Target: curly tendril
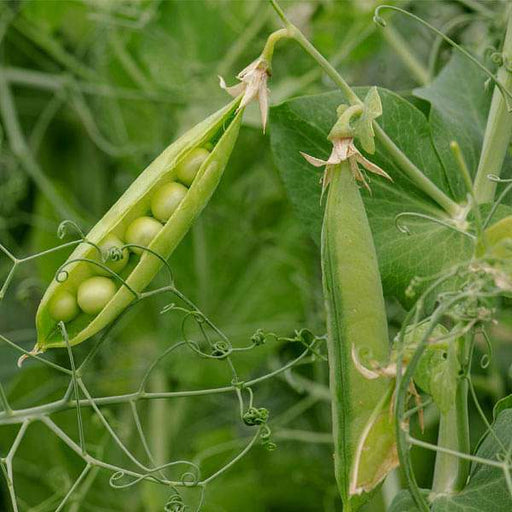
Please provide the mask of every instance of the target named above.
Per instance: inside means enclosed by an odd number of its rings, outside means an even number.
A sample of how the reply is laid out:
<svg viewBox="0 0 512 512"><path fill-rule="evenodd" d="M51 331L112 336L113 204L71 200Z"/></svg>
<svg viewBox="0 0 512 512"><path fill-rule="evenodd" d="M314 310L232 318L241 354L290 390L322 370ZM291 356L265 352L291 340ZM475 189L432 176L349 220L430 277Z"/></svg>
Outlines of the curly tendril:
<svg viewBox="0 0 512 512"><path fill-rule="evenodd" d="M190 471L186 472L181 475L180 480L182 483L184 487L191 487L196 486L199 482L200 476L199 472L199 468L192 463L187 463L195 467L195 472Z"/></svg>
<svg viewBox="0 0 512 512"><path fill-rule="evenodd" d="M222 340L213 344L211 355L217 359L221 359L225 358L232 352L232 348L228 342Z"/></svg>
<svg viewBox="0 0 512 512"><path fill-rule="evenodd" d="M91 264L99 267L105 271L109 273L109 275L119 282L123 286L124 286L133 294L136 299L139 299L141 295L130 286L125 279L102 263L98 261L86 258L76 258L68 260L63 264L59 268L56 273L55 278L56 282L62 283L67 280L69 276L69 272L66 270L64 268L74 263L82 262Z"/></svg>
<svg viewBox="0 0 512 512"><path fill-rule="evenodd" d="M165 509L173 512L192 511L197 512L201 509L206 486L230 468L249 452L259 439L267 451L277 448L271 438L271 431L267 424L269 416L268 409L255 407L252 386L268 380L298 365L313 362L305 357L314 353L317 340L321 339L305 329L297 330L292 338L267 333L261 329L254 333L247 347L233 347L229 338L183 294L173 286L165 286L158 289L139 294L131 304L97 339L81 363L76 365L64 322L58 324L67 343L69 365L61 366L25 350L1 335L0 340L12 348L58 371L69 379L69 384L61 399L32 408L17 410L11 407L0 386L0 426L16 424L22 425L14 442L19 445L31 421L37 420L46 425L54 435L65 443L86 462L86 467L73 483L66 481L66 485L57 484L58 487L72 488L78 486L92 468L101 468L109 472L109 485L115 489L131 488L146 480L164 486L173 491L166 502ZM238 400L235 406L240 412L240 424L258 427L250 442L246 444L243 450L208 477L201 481L201 467L189 461L175 461L159 466L155 465L144 430L144 422L140 419L135 404L139 401L201 395L212 396L218 393L233 393ZM166 348L150 363L142 377L140 387L134 392L112 397L94 397L90 394L82 377L86 371L94 369L91 362L125 313L147 298L170 293L183 301L186 307L178 306L173 302L164 307L162 312L174 312L184 317L184 322L192 321L198 326L204 339L199 343L191 339L184 332L184 339ZM183 347L189 347L195 354L219 360L231 373L230 385L210 389L150 392L145 389L154 368L172 353L176 355ZM299 342L307 347L299 356L280 367L247 382L237 373L235 358L241 352L265 343L269 336L284 342ZM91 420L105 428L105 442L113 442L130 458L130 464L124 467L103 459L102 447L90 454L83 434L86 430L84 423L88 417L81 412L85 408L92 408ZM135 410L132 416L139 434L136 438L140 444L133 449L124 443L118 431L123 425L115 422L115 416L108 413L108 404L128 404ZM116 274L102 263L120 257L125 246L117 251L110 251L97 260L83 258L70 261L60 267L55 274L56 282L65 282L69 277L68 264L82 262L100 267L116 278ZM78 427L78 441L74 439L50 419L54 412L74 409ZM186 505L177 489L195 488L200 492L199 504ZM15 265L35 259L40 254L19 259L0 246ZM49 252L87 242L98 250L97 246L83 239L64 243ZM0 464L5 473L13 469L3 458ZM74 223L65 223L61 228L61 234L74 227ZM138 458L137 453L145 454L150 463L149 467ZM176 480L172 481L168 475L175 466Z"/></svg>
<svg viewBox="0 0 512 512"><path fill-rule="evenodd" d="M260 425L265 424L268 420L269 416L269 412L267 409L263 408L250 407L243 415L243 420L246 425L251 426Z"/></svg>
<svg viewBox="0 0 512 512"><path fill-rule="evenodd" d="M145 479L149 479L154 478L150 475L144 475L135 477L127 482L123 483L117 483L129 475L124 471L120 470L111 475L109 479L109 484L112 488L117 489L123 489L131 487Z"/></svg>
<svg viewBox="0 0 512 512"><path fill-rule="evenodd" d="M272 434L271 430L267 424L263 424L261 428L260 433L260 437L263 447L269 451L273 451L277 448L277 444L275 442L271 441L271 434Z"/></svg>
<svg viewBox="0 0 512 512"><path fill-rule="evenodd" d="M427 509L428 505L417 484L409 454L411 446L418 443L409 434L405 426L409 411L415 411L408 407L409 389L423 354L429 345L435 328L439 324L449 322L457 326L446 337L438 337L438 340L461 339L474 344L474 336L469 342L467 337L479 327L486 340L485 324L493 322L496 312L490 300L502 296L503 291L495 282L492 269L478 261L471 261L458 264L434 276L415 279L415 284L422 282L431 282L408 312L399 334L397 344L399 351L397 361L397 387L395 405L395 424L398 435L398 451L400 462L405 474L409 489L418 507ZM425 304L429 295L440 286L455 276L463 277L465 281L461 288L450 289L436 295L435 307L428 321L428 327L415 345L413 354L405 352L411 348L404 343L405 333L408 328L413 328L423 321L426 315ZM459 379L470 381L471 361L466 357L460 362ZM492 356L491 351L482 358L481 363L486 367ZM429 445L429 449L436 450L440 447ZM492 434L492 428L488 424L488 429Z"/></svg>
<svg viewBox="0 0 512 512"><path fill-rule="evenodd" d="M84 233L78 225L77 223L71 220L63 220L59 225L57 229L57 235L59 239L63 239L74 231L81 239L85 239L86 237Z"/></svg>
<svg viewBox="0 0 512 512"><path fill-rule="evenodd" d="M121 260L125 257L124 256L122 249L116 246L112 247L106 252L105 257L105 261L112 261L116 262Z"/></svg>
<svg viewBox="0 0 512 512"><path fill-rule="evenodd" d="M408 235L412 234L410 228L401 222L404 217L412 217L420 219L429 221L439 225L457 232L474 240L476 239L475 235L469 232L458 227L451 223L426 214L421 213L417 212L401 212L395 216L394 223L395 221L395 227L402 233Z"/></svg>
<svg viewBox="0 0 512 512"><path fill-rule="evenodd" d="M489 57L491 61L495 64L499 66L502 66L504 62L504 57L502 53L498 51L494 51Z"/></svg>
<svg viewBox="0 0 512 512"><path fill-rule="evenodd" d="M488 174L487 179L493 182L500 184L508 184L502 191L499 195L496 200L493 204L483 224L483 228L486 228L492 219L497 209L502 203L505 198L509 193L512 189L512 179L508 179L502 178L494 174Z"/></svg>
<svg viewBox="0 0 512 512"><path fill-rule="evenodd" d="M264 345L266 342L266 338L265 334L262 329L258 329L251 337L251 341L254 345L259 346Z"/></svg>
<svg viewBox="0 0 512 512"><path fill-rule="evenodd" d="M185 504L182 496L175 490L171 495L167 501L164 507L164 512L185 512L188 508Z"/></svg>
<svg viewBox="0 0 512 512"><path fill-rule="evenodd" d="M388 5L380 5L375 10L374 16L373 18L374 22L382 27L386 27L386 23L380 14L381 11L385 9L396 11L413 19L441 37L450 45L461 53L480 69L493 81L500 91L503 96L509 112L511 112L512 108L510 100L512 99L512 94L498 78L495 74L491 72L488 68L483 65L472 55L470 53L441 31L430 24L418 16L399 7Z"/></svg>
<svg viewBox="0 0 512 512"><path fill-rule="evenodd" d="M122 252L123 249L137 248L158 258L168 272L169 276L169 284L172 286L174 283L173 273L171 268L167 260L157 252L153 250L148 248L148 247L137 244L126 244L119 248Z"/></svg>

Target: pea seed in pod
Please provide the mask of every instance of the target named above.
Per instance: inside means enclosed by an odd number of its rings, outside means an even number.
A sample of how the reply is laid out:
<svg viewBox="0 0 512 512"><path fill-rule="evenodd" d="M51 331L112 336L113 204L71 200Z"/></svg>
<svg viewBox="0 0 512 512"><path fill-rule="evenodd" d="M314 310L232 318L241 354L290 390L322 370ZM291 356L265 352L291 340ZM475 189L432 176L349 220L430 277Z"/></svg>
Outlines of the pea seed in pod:
<svg viewBox="0 0 512 512"><path fill-rule="evenodd" d="M154 194L151 201L151 210L155 218L156 218L162 222L166 222L178 207L188 191L187 187L177 182L171 182L161 186Z"/></svg>
<svg viewBox="0 0 512 512"><path fill-rule="evenodd" d="M67 278L63 284L61 279L52 279L41 301L36 316L37 340L32 353L37 354L52 348L65 348L69 345L74 346L87 340L113 322L135 299L135 295L143 292L153 279L164 263L160 258L151 256L138 258L127 246L130 254L128 263L121 273L127 285L122 285L118 279L112 278L117 288L115 295L97 315L92 316L81 313L66 326L69 339L65 338L56 321L50 314L49 305L57 293L64 290L77 290L87 277L98 276L97 269L85 260L99 260L100 254L92 244L100 245L110 233L115 235L129 247L129 242L143 242L140 253L145 254L147 245L165 260L171 256L209 201L220 181L238 136L244 108L240 108L241 97L239 97L214 114L198 124L171 144L143 171L105 215L96 224L86 237L88 243L80 243L65 262ZM183 202L164 227L152 215L150 208L153 195L162 184L178 180L175 175L177 164L191 153L192 148L205 147L208 141L215 141L208 147L210 155L201 167L209 166L197 187L192 186ZM133 221L142 216L150 216L149 223L157 228L158 235L153 239L154 232L145 240L139 239L140 220L126 235L126 230Z"/></svg>
<svg viewBox="0 0 512 512"><path fill-rule="evenodd" d="M92 315L98 314L114 296L116 292L116 286L113 280L106 277L96 276L86 280L78 287L77 298L79 307L86 313Z"/></svg>
<svg viewBox="0 0 512 512"><path fill-rule="evenodd" d="M100 260L104 265L114 272L118 274L125 268L129 260L129 252L126 248L121 251L122 257L119 259L113 259L109 257L106 262L102 259ZM99 245L103 258L107 257L110 251L115 248L119 250L125 245L117 236L109 233ZM95 265L94 271L100 275L105 276L111 276L110 273L99 266Z"/></svg>
<svg viewBox="0 0 512 512"><path fill-rule="evenodd" d="M159 221L149 216L143 216L135 219L128 227L125 234L125 239L128 244L136 244L145 247L149 246L152 241L163 227ZM131 249L134 253L139 255L143 253L143 249L132 247Z"/></svg>
<svg viewBox="0 0 512 512"><path fill-rule="evenodd" d="M74 294L68 291L61 291L56 293L49 304L49 312L52 318L57 321L69 322L78 315L79 311L77 300Z"/></svg>
<svg viewBox="0 0 512 512"><path fill-rule="evenodd" d="M210 154L207 149L199 147L191 151L181 163L177 166L176 173L177 179L187 186L191 185L199 170L202 164Z"/></svg>

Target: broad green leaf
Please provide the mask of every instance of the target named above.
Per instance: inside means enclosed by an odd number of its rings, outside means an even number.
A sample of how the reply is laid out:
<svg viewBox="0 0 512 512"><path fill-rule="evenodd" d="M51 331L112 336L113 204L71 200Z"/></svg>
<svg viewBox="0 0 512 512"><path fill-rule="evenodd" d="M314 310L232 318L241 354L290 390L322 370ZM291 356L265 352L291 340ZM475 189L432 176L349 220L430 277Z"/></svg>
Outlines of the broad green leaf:
<svg viewBox="0 0 512 512"><path fill-rule="evenodd" d="M433 216L442 215L437 206L407 179L377 144L377 151L370 158L393 177L393 184L378 177L371 180L372 195L363 193L379 259L380 268L385 294L396 296L406 304L405 290L413 277L430 275L470 257L472 248L469 240L460 234L427 220L413 219L407 221L411 234L407 235L399 231L395 225L395 217L401 212L418 212ZM320 203L321 188L318 184L323 170L316 170L303 159L299 151L325 159L332 148L326 138L336 119L336 107L345 100L339 92L325 94L299 98L286 102L271 109L271 142L275 160L298 216L315 240L319 240L323 207ZM378 122L393 140L416 165L435 183L442 189L447 189L444 171L431 141L429 128L426 118L418 109L397 95L384 89L378 89L384 111ZM363 98L368 89L358 89L358 94Z"/></svg>
<svg viewBox="0 0 512 512"><path fill-rule="evenodd" d="M365 108L362 115L354 123L354 131L357 139L360 141L361 145L366 152L373 154L375 151L373 123L374 120L382 115L382 104L376 87L371 87L365 98L364 103Z"/></svg>
<svg viewBox="0 0 512 512"><path fill-rule="evenodd" d="M433 81L428 86L414 90L415 95L430 102L431 107L429 119L434 144L445 169L451 191L456 198L461 199L465 198L466 190L449 146L450 142L454 140L458 142L471 174L475 174L477 168L490 102L492 87L485 89L485 83L488 77L465 57L455 52L450 61Z"/></svg>
<svg viewBox="0 0 512 512"><path fill-rule="evenodd" d="M408 490L404 489L396 495L387 512L420 512L414 501ZM422 490L422 492L426 498L429 492L428 490Z"/></svg>
<svg viewBox="0 0 512 512"><path fill-rule="evenodd" d="M509 512L512 508L512 489L508 489L504 473L501 468L481 463L474 463L471 472L468 484L461 492L452 496L445 496L439 497L433 501L431 511L436 512ZM502 409L493 425L493 433L489 433L485 436L476 453L477 457L495 462L504 455L503 448L509 451L512 441L512 409ZM418 510L408 492L403 490L393 502L389 512L414 512Z"/></svg>
<svg viewBox="0 0 512 512"><path fill-rule="evenodd" d="M493 410L493 417L495 421L496 419L501 412L507 409L512 409L512 395L508 395L497 402L496 403Z"/></svg>

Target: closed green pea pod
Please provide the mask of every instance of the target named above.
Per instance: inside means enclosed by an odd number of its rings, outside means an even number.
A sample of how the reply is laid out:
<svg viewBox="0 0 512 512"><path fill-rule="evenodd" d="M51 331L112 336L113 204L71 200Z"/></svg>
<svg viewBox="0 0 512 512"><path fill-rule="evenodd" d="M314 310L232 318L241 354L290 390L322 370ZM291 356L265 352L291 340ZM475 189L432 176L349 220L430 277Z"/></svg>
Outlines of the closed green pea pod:
<svg viewBox="0 0 512 512"><path fill-rule="evenodd" d="M393 381L386 377L367 376L355 362L353 352L380 362L389 359L388 333L382 288L372 236L359 190L347 160L329 169L331 177L322 230L322 268L327 319L330 385L332 400L335 473L345 511L357 510L368 497L370 493L398 463L396 450L391 408Z"/></svg>
<svg viewBox="0 0 512 512"><path fill-rule="evenodd" d="M66 325L70 345L81 343L101 330L115 319L136 298L134 293L141 293L153 279L163 264L162 260L150 252L151 250L165 259L169 257L208 202L221 178L239 132L243 111L238 109L239 98L232 102L194 127L169 146L148 166L89 233L86 238L89 243L82 243L78 245L61 269L60 274L50 285L43 296L36 315L37 342L34 348L34 354L53 347L65 347L66 343L54 317L50 313L48 306L55 293L67 291L75 295L82 282L100 272L95 270L95 265L84 260L98 261L98 246L108 236L113 235L126 242L124 235L129 225L136 219L147 215L150 211L152 197L161 186L176 179L176 169L189 153L208 144L213 145L211 152L202 163L187 193L171 216L141 255L133 254L128 264L119 275L127 284L122 286L120 280L113 274L112 278L119 286L114 296L96 316L80 314Z"/></svg>

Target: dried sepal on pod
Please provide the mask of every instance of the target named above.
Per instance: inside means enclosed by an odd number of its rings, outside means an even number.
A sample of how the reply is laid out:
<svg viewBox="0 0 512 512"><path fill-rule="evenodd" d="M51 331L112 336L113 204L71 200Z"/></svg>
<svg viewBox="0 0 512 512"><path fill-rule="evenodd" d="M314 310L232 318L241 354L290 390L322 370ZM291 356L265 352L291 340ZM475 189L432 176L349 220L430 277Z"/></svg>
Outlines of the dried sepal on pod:
<svg viewBox="0 0 512 512"><path fill-rule="evenodd" d="M359 166L363 167L366 171L383 177L391 181L393 180L384 170L361 154L353 142L356 137L361 143L363 149L369 153L374 153L375 149L373 125L373 120L382 114L382 107L377 89L373 86L367 94L363 104L350 106L343 104L338 107L337 111L338 119L328 135L328 139L332 144L332 152L326 161L302 152L302 156L311 164L317 167L325 167L325 172L322 181L322 187L323 193L331 181L334 166L348 160L353 177L369 191L371 191L366 179Z"/></svg>

